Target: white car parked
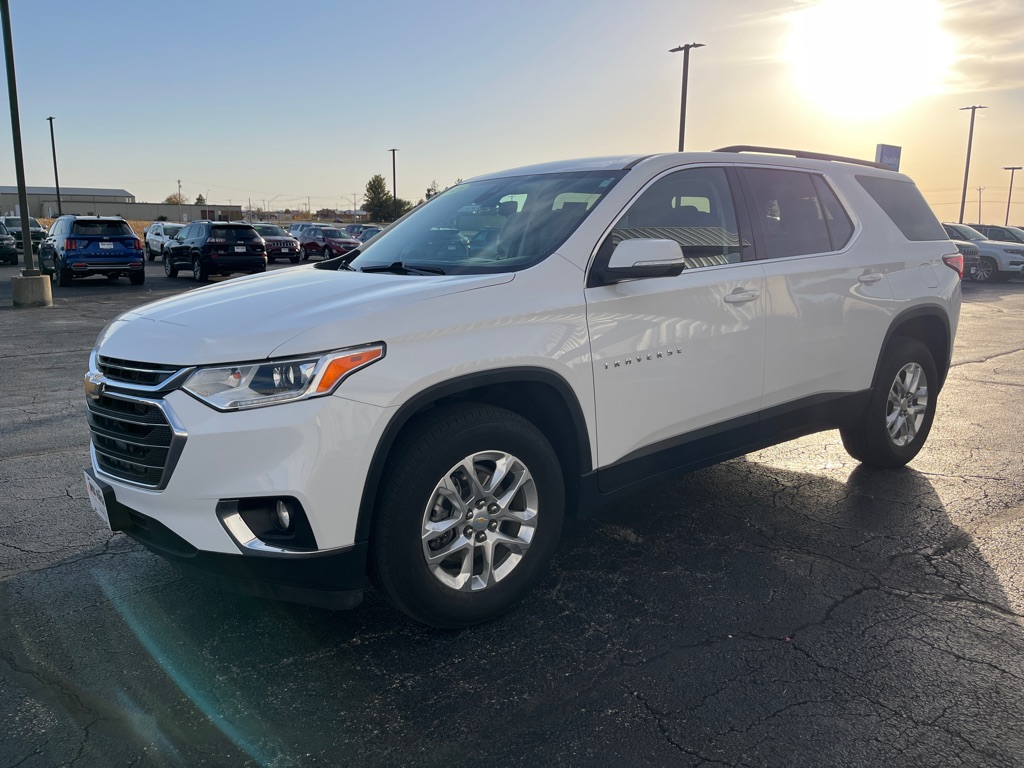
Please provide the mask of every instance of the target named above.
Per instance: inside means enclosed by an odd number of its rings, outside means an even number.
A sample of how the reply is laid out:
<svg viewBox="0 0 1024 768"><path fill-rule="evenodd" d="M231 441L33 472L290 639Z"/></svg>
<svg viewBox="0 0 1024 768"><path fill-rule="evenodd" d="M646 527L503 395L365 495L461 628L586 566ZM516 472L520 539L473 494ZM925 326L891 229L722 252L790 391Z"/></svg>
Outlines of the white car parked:
<svg viewBox="0 0 1024 768"><path fill-rule="evenodd" d="M978 248L980 259L977 269L971 274L971 278L979 282L998 281L1006 281L1020 275L1024 266L1024 244L1010 241L998 241L992 240L970 226L956 223L944 223L943 226L950 238L969 242Z"/></svg>
<svg viewBox="0 0 1024 768"><path fill-rule="evenodd" d="M233 281L142 306L115 319L100 335L85 382L93 459L85 478L94 509L112 526L199 575L254 594L338 608L358 604L367 572L400 609L426 624L454 628L489 619L515 606L543 574L558 544L564 514L583 514L672 471L688 471L816 431L838 428L849 454L868 465L898 468L914 458L928 437L958 325L962 260L911 179L870 162L735 146L714 152L620 157L553 163L483 176L447 189L353 253L312 265ZM486 228L501 230L478 249L464 244Z"/></svg>
<svg viewBox="0 0 1024 768"><path fill-rule="evenodd" d="M171 222L155 222L146 230L144 248L146 258L151 261L162 255L167 244L186 224Z"/></svg>

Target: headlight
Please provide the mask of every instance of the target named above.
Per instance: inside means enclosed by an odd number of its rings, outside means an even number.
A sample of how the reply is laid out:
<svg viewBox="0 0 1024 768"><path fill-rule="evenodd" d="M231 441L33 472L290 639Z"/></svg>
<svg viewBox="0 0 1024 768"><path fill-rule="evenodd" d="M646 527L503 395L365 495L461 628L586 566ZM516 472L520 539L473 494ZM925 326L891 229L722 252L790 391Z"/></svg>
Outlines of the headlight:
<svg viewBox="0 0 1024 768"><path fill-rule="evenodd" d="M346 377L382 358L385 354L385 344L378 344L336 351L322 355L257 363L199 369L189 377L183 386L184 390L215 409L223 411L243 410L323 396L332 394Z"/></svg>
<svg viewBox="0 0 1024 768"><path fill-rule="evenodd" d="M1007 248L1003 250L1008 254L1019 255L1024 255L1024 249L1012 248Z"/></svg>

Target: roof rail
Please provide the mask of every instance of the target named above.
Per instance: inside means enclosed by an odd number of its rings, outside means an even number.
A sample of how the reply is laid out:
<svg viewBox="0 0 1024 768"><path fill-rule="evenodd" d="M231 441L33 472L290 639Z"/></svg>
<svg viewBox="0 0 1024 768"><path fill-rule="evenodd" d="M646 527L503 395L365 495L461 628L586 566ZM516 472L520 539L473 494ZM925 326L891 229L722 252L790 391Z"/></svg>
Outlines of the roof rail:
<svg viewBox="0 0 1024 768"><path fill-rule="evenodd" d="M717 152L731 152L735 153L748 152L793 156L798 158L824 160L848 163L887 170L893 170L887 166L871 161L829 154L806 151L748 145L736 145L713 150Z"/></svg>

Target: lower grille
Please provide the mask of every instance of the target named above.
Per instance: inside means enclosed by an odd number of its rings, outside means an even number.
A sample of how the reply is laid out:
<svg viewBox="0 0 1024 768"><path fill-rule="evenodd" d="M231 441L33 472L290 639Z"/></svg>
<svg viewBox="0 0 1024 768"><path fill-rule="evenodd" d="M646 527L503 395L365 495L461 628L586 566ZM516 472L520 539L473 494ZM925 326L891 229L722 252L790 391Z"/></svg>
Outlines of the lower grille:
<svg viewBox="0 0 1024 768"><path fill-rule="evenodd" d="M161 402L105 392L96 399L88 399L88 419L97 468L106 474L133 484L158 489L165 487L185 440L183 432L174 428Z"/></svg>

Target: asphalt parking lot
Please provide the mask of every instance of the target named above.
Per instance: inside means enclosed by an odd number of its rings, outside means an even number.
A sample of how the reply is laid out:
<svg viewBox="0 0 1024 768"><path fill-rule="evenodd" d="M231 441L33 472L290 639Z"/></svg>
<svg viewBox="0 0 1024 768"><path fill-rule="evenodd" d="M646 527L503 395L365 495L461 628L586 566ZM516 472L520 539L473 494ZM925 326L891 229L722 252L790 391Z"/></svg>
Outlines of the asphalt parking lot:
<svg viewBox="0 0 1024 768"><path fill-rule="evenodd" d="M81 380L94 339L104 323L128 307L196 287L189 278L166 279L158 263L149 263L144 287L92 278L55 291L52 309L13 310L10 281L17 268L0 266L0 742L0 768L70 765L447 765L487 759L497 765L1012 766L1024 764L1024 421L1024 283L966 284L955 356L927 447L908 469L886 472L862 469L846 455L835 431L813 436L685 476L567 528L550 574L517 610L492 623L456 633L413 625L371 590L356 611L336 613L232 595L184 578L171 565L122 536L104 530L87 502L81 472L89 459Z"/></svg>

